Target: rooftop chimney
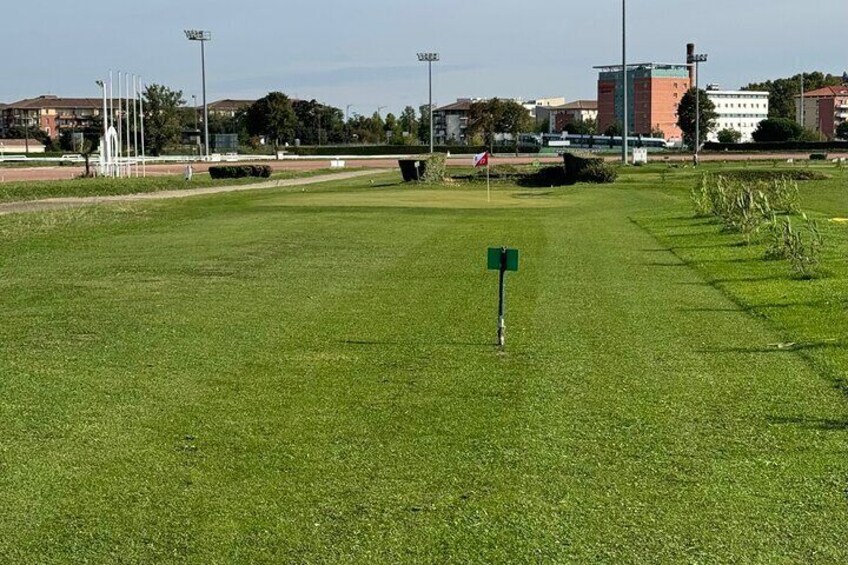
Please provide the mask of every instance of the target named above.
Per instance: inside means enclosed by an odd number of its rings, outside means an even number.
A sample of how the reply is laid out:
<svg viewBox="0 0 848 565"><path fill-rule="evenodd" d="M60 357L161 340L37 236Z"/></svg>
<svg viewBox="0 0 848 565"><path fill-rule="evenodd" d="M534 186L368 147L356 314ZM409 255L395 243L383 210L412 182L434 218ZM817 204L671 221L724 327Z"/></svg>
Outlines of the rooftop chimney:
<svg viewBox="0 0 848 565"><path fill-rule="evenodd" d="M686 63L690 63L691 59L695 54L695 43L688 43L686 48L687 52ZM696 72L694 63L693 65L692 63L689 67L690 88L694 87L696 83L696 78L695 74Z"/></svg>

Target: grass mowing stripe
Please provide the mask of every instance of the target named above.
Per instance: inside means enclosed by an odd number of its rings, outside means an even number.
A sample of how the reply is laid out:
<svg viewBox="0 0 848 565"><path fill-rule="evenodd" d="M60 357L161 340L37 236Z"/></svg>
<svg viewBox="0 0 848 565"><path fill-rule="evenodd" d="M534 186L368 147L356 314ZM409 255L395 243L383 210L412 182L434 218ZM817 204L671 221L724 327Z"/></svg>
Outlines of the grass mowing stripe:
<svg viewBox="0 0 848 565"><path fill-rule="evenodd" d="M44 226L32 237L20 220L0 220L15 242L0 249L4 269L0 361L9 373L0 407L0 500L0 556L9 561L92 561L301 562L517 561L630 562L686 561L839 562L845 559L845 437L812 423L838 420L845 406L796 355L753 350L746 345L781 339L765 321L747 315L628 220L677 215L691 179L681 173L660 187L655 174L643 169L614 188L576 188L528 198L525 190L500 187L490 208L473 188L421 191L359 180L297 192L232 195L100 211ZM494 335L496 276L484 270L485 247L504 243L522 249L522 270L508 279L507 354L498 356L486 344Z"/></svg>

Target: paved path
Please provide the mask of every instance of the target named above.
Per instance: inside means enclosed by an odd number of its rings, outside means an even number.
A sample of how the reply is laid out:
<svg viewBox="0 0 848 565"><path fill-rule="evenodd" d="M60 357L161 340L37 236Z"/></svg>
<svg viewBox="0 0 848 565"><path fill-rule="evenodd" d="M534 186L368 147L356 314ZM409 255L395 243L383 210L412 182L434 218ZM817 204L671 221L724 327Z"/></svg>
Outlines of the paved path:
<svg viewBox="0 0 848 565"><path fill-rule="evenodd" d="M0 216L14 213L33 212L110 203L183 198L195 196L283 187L292 187L316 184L331 181L342 180L373 175L389 171L385 169L370 169L366 170L314 176L294 179L270 181L244 185L220 186L193 189L175 190L118 195L87 197L60 197L38 200L0 203Z"/></svg>

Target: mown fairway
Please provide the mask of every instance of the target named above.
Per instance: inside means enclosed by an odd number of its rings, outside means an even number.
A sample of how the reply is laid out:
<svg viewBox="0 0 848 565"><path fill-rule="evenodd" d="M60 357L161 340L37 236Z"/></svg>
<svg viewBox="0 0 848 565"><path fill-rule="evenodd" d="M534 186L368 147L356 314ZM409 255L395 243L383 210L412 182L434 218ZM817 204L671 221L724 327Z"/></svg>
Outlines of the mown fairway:
<svg viewBox="0 0 848 565"><path fill-rule="evenodd" d="M709 221L693 219L687 193L695 178L685 170L636 169L613 186L547 190L500 187L489 205L480 187L421 190L398 186L393 175L332 185L0 218L0 562L391 563L405 562L746 563L843 563L848 561L848 422L845 292L848 224L826 224L828 277L812 281L793 281L782 265L756 263L756 249L743 248ZM522 249L522 271L508 277L507 352L494 350L497 275L485 271L485 248L505 244ZM846 208L844 176L804 186L804 206L825 219ZM805 316L780 304L798 304L819 316L815 338ZM811 347L781 349L785 342L803 342Z"/></svg>

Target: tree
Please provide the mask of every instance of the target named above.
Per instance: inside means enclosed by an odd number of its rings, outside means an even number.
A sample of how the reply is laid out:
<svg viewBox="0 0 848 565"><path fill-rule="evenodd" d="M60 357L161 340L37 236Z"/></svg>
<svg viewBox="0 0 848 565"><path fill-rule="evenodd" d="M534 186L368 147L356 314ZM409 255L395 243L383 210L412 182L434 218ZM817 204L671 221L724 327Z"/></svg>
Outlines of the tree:
<svg viewBox="0 0 848 565"><path fill-rule="evenodd" d="M497 133L510 134L517 149L518 135L522 132L531 130L533 126L532 119L526 109L520 104L514 101L495 98L491 100L473 103L470 107L467 132L469 136L481 135L488 147L493 151L495 138Z"/></svg>
<svg viewBox="0 0 848 565"><path fill-rule="evenodd" d="M162 85L152 84L147 87L144 93L145 145L146 150L152 155L158 156L168 146L179 142L182 128L180 107L186 102L182 99L182 92L172 90Z"/></svg>
<svg viewBox="0 0 848 565"><path fill-rule="evenodd" d="M848 121L839 124L836 128L835 132L837 138L848 141Z"/></svg>
<svg viewBox="0 0 848 565"><path fill-rule="evenodd" d="M661 130L658 125L652 128L649 133L649 137L657 139L666 139L666 135L665 135L664 131Z"/></svg>
<svg viewBox="0 0 848 565"><path fill-rule="evenodd" d="M419 107L420 115L420 120L418 121L417 134L419 141L423 144L429 144L430 140L430 105L423 105Z"/></svg>
<svg viewBox="0 0 848 565"><path fill-rule="evenodd" d="M677 125L683 132L684 143L691 148L695 148L696 124L699 121L699 134L698 147L705 141L709 131L714 128L717 115L714 104L709 99L705 91L691 88L682 98L677 111L678 118ZM700 107L700 120L696 119L696 94L698 98Z"/></svg>
<svg viewBox="0 0 848 565"><path fill-rule="evenodd" d="M413 137L413 138L417 137L418 127L418 122L414 108L410 106L406 106L400 115L398 120L402 135L404 138Z"/></svg>
<svg viewBox="0 0 848 565"><path fill-rule="evenodd" d="M735 144L741 142L742 135L739 131L729 128L725 128L718 132L717 137L719 143L730 144Z"/></svg>
<svg viewBox="0 0 848 565"><path fill-rule="evenodd" d="M272 92L251 105L248 109L246 116L246 124L249 134L253 136L265 136L273 145L276 153L281 143L294 141L298 122L291 100L284 94L280 92Z"/></svg>
<svg viewBox="0 0 848 565"><path fill-rule="evenodd" d="M790 118L771 118L760 122L753 134L754 141L759 142L779 142L797 140L803 133L803 127Z"/></svg>
<svg viewBox="0 0 848 565"><path fill-rule="evenodd" d="M769 92L769 118L783 118L796 119L796 109L795 96L799 96L801 91L801 73L788 78L781 78L760 83L752 83L742 88L742 90L761 91ZM803 73L805 92L828 86L840 86L842 82L842 77L817 72Z"/></svg>
<svg viewBox="0 0 848 565"><path fill-rule="evenodd" d="M623 134L623 125L619 122L615 122L609 126L604 130L603 135L611 137L622 136Z"/></svg>

